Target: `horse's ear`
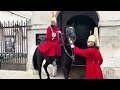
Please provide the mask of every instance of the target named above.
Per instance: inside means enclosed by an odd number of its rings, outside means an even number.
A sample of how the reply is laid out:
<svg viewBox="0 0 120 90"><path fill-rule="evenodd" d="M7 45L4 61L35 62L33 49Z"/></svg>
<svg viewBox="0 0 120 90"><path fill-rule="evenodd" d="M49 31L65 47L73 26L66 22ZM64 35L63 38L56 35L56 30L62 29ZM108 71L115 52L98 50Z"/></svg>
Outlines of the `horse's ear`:
<svg viewBox="0 0 120 90"><path fill-rule="evenodd" d="M74 23L73 21L72 26L74 29Z"/></svg>

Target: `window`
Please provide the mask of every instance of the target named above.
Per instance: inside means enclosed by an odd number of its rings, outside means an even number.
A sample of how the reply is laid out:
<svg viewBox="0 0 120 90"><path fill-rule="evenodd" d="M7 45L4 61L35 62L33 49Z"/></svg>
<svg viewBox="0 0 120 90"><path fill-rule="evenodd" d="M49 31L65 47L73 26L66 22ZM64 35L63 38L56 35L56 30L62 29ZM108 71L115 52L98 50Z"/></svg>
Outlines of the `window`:
<svg viewBox="0 0 120 90"><path fill-rule="evenodd" d="M14 46L15 40L14 36L5 36L5 52L14 52L15 51L15 47Z"/></svg>

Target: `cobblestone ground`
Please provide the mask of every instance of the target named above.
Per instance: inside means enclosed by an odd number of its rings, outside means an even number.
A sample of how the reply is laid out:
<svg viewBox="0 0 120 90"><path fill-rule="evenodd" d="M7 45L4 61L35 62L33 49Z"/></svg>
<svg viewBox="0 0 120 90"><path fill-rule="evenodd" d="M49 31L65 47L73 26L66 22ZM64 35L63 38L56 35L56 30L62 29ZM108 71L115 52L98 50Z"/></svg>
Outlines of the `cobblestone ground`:
<svg viewBox="0 0 120 90"><path fill-rule="evenodd" d="M33 74L33 71L21 71L7 70L0 70L0 79L39 79L39 78L38 74ZM69 79L84 79L85 77L85 68L83 67L73 67L75 68L71 68L73 69L71 70ZM59 68L58 71L57 75L55 77L51 77L51 79L64 79L63 73L61 68ZM45 79L47 78L45 73L42 73L42 78Z"/></svg>

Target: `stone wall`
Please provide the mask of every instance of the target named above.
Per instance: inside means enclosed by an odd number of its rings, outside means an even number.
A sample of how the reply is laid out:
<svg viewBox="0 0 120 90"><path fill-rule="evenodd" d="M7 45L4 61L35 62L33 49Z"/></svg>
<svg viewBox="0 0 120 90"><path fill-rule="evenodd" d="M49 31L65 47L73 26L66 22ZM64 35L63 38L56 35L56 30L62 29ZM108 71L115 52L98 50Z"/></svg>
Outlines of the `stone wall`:
<svg viewBox="0 0 120 90"><path fill-rule="evenodd" d="M102 65L101 66L103 71L104 77L110 79L108 78L113 78L113 75L117 72L113 71L115 67L119 68L120 66L120 26L101 26L100 29L100 50L103 57L103 61L104 60ZM109 72L109 77L108 75Z"/></svg>
<svg viewBox="0 0 120 90"><path fill-rule="evenodd" d="M103 71L104 75L104 79L120 79L120 68L118 67L111 67L113 68L109 67L104 67Z"/></svg>

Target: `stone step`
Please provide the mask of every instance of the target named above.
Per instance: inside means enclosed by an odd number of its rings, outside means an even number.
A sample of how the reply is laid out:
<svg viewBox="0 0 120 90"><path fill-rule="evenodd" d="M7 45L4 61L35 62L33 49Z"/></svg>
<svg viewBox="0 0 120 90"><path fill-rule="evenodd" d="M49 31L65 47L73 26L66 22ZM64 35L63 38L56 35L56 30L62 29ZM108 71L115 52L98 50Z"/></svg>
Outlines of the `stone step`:
<svg viewBox="0 0 120 90"><path fill-rule="evenodd" d="M80 67L84 66L85 67L87 65L82 65L72 64L73 67Z"/></svg>

